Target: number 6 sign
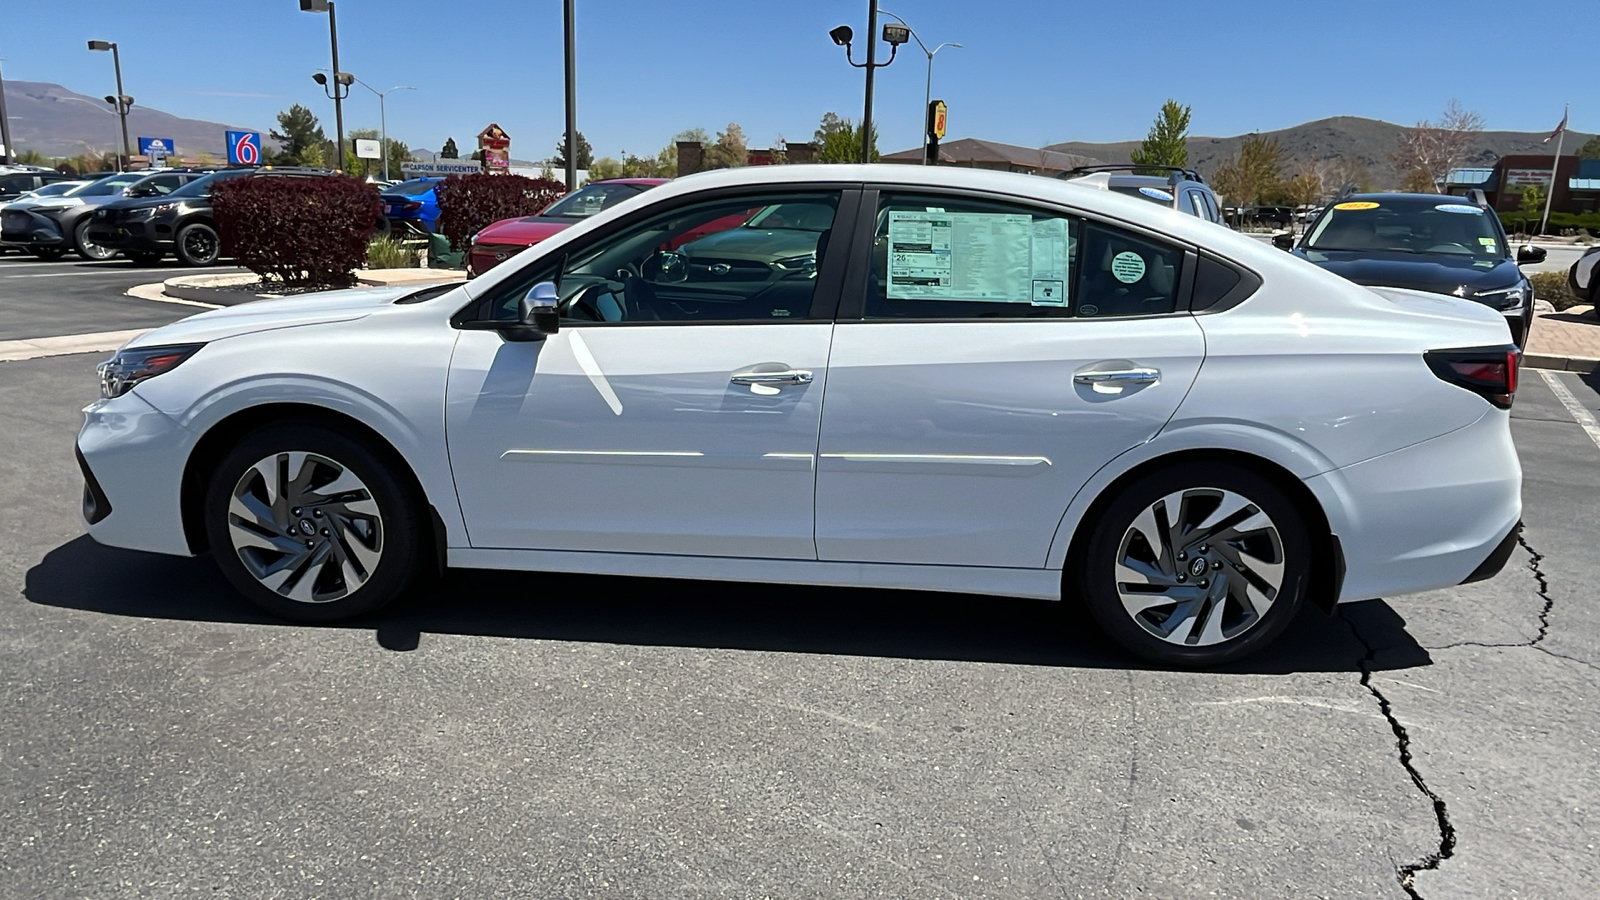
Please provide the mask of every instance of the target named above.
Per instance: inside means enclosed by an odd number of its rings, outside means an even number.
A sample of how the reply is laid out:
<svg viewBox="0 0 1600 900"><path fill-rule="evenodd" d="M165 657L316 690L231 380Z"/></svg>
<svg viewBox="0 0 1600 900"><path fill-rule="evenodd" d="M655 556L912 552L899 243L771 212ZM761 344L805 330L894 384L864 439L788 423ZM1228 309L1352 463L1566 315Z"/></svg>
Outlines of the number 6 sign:
<svg viewBox="0 0 1600 900"><path fill-rule="evenodd" d="M227 131L226 136L228 151L228 160L230 164L239 165L259 165L261 160L261 140L259 132L235 131Z"/></svg>

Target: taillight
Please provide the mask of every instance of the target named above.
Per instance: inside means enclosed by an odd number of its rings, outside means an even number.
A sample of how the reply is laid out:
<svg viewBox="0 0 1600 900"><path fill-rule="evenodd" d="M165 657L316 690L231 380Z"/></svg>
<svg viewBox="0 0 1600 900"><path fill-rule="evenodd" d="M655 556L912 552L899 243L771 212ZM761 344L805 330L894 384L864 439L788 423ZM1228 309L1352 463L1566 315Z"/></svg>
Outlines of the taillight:
<svg viewBox="0 0 1600 900"><path fill-rule="evenodd" d="M1424 357L1427 364L1436 376L1447 382L1480 395L1499 408L1510 409L1517 387L1522 352L1515 346L1502 346L1434 350L1425 352Z"/></svg>
<svg viewBox="0 0 1600 900"><path fill-rule="evenodd" d="M404 210L409 212L418 210L422 207L422 203L419 201L409 201L404 204Z"/></svg>

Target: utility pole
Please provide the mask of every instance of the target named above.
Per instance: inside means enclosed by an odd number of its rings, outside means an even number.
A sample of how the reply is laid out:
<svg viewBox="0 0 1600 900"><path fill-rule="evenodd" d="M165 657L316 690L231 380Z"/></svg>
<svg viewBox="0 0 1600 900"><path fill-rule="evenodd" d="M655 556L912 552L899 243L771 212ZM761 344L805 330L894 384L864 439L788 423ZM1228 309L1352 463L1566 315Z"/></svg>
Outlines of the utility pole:
<svg viewBox="0 0 1600 900"><path fill-rule="evenodd" d="M333 75L335 83L333 100L335 105L337 141L336 160L333 168L338 171L343 169L345 147L344 142L344 130L342 114L342 100L339 82L340 69L339 65L335 3L329 0L327 7L329 17Z"/></svg>
<svg viewBox="0 0 1600 900"><path fill-rule="evenodd" d="M564 0L565 111L565 176L567 192L572 192L576 187L577 168L576 157L578 148L576 121L575 68L575 0Z"/></svg>
<svg viewBox="0 0 1600 900"><path fill-rule="evenodd" d="M12 145L8 117L5 104L3 74L0 74L0 146L3 146L3 152L0 152L0 163L12 163L15 159L16 152Z"/></svg>
<svg viewBox="0 0 1600 900"><path fill-rule="evenodd" d="M867 33L868 39L865 71L865 106L862 127L862 152L861 163L871 163L872 135L872 120L877 31L877 0L869 0L869 16Z"/></svg>

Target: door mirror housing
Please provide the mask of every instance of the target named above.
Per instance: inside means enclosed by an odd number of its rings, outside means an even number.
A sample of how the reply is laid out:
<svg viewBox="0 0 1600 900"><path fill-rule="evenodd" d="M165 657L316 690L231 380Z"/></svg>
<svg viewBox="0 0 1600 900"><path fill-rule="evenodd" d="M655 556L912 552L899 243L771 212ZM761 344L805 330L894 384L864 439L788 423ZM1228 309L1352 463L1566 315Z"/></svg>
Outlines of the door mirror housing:
<svg viewBox="0 0 1600 900"><path fill-rule="evenodd" d="M519 321L514 327L502 329L502 333L509 341L542 341L545 336L559 332L559 295L555 284L550 282L539 282L532 287L519 303Z"/></svg>
<svg viewBox="0 0 1600 900"><path fill-rule="evenodd" d="M1546 260L1547 252L1545 248L1536 247L1529 244L1525 244L1518 248L1517 257L1518 264L1540 263Z"/></svg>
<svg viewBox="0 0 1600 900"><path fill-rule="evenodd" d="M1291 250L1295 243L1295 235L1291 230L1274 234L1271 239L1273 246L1283 250Z"/></svg>

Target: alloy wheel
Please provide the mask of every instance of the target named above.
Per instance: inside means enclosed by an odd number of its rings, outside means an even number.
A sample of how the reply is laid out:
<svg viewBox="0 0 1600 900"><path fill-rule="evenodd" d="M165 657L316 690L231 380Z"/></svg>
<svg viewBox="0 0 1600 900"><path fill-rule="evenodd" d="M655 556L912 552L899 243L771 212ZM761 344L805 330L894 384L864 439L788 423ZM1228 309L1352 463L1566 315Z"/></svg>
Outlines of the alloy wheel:
<svg viewBox="0 0 1600 900"><path fill-rule="evenodd" d="M344 598L364 585L378 566L384 547L384 530L379 508L367 486L349 469L324 455L293 451L276 453L257 462L242 474L230 496L227 526L233 547L247 571L263 586L288 599L303 603L326 603Z"/></svg>
<svg viewBox="0 0 1600 900"><path fill-rule="evenodd" d="M1201 486L1167 494L1141 512L1124 533L1117 552L1115 571L1116 589L1125 611L1143 630L1167 643L1183 646L1210 646L1234 639L1259 623L1277 598L1284 582L1285 560L1282 537L1272 519L1255 503L1236 492Z"/></svg>
<svg viewBox="0 0 1600 900"><path fill-rule="evenodd" d="M209 262L215 259L219 250L219 242L217 236L208 229L200 228L191 228L183 235L183 248L188 258L200 262Z"/></svg>

